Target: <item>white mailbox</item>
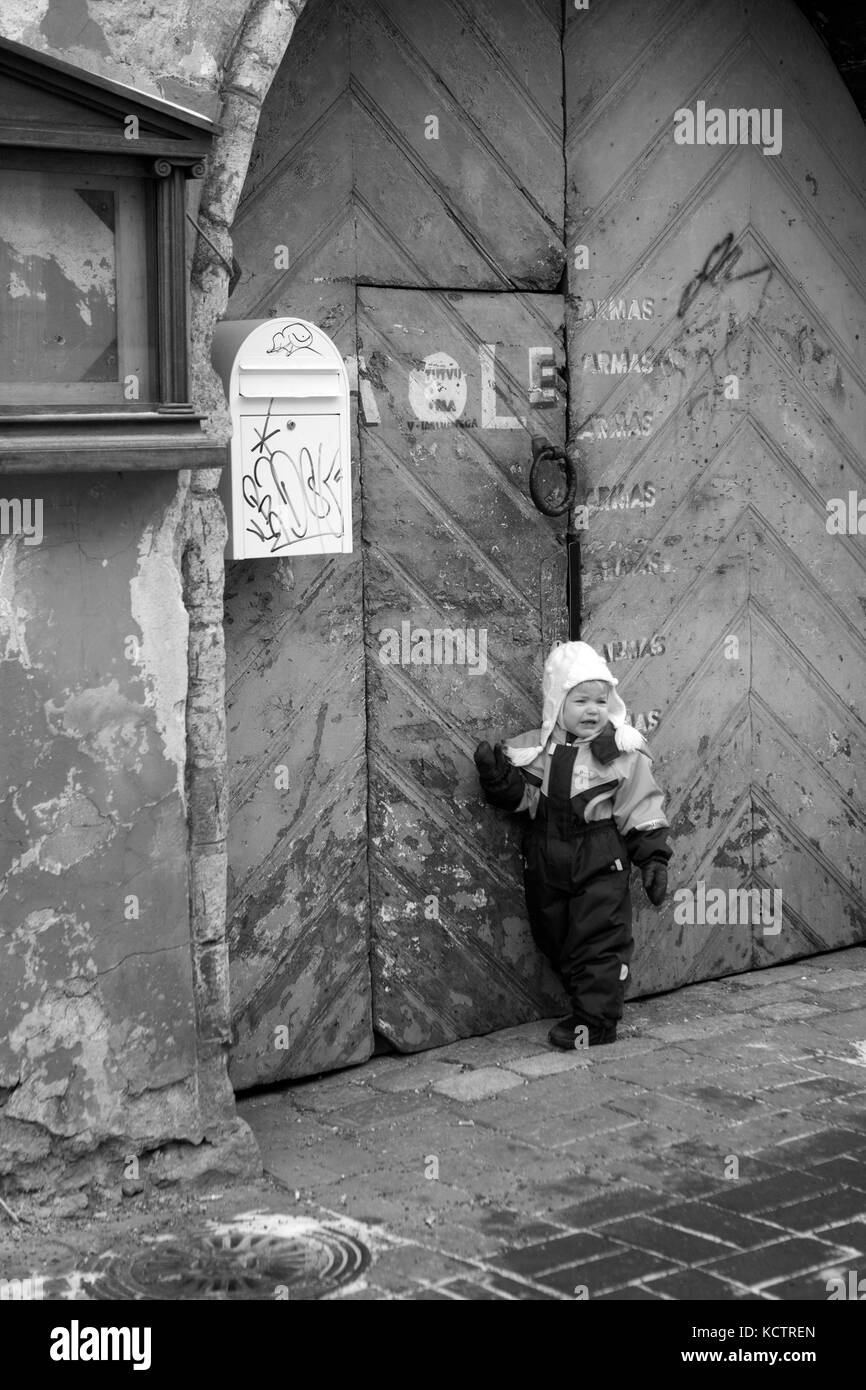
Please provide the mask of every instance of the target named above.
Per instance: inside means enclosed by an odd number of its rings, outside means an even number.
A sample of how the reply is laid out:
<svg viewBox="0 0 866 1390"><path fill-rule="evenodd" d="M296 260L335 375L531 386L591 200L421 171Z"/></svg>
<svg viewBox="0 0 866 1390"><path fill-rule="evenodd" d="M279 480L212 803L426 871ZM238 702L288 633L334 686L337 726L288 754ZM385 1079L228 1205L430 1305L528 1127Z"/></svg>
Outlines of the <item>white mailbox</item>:
<svg viewBox="0 0 866 1390"><path fill-rule="evenodd" d="M216 326L211 359L226 389L233 423L229 468L223 470L221 492L229 522L228 559L275 558L298 555L344 553L352 550L349 389L346 367L333 342L318 327L299 318L225 321Z"/></svg>

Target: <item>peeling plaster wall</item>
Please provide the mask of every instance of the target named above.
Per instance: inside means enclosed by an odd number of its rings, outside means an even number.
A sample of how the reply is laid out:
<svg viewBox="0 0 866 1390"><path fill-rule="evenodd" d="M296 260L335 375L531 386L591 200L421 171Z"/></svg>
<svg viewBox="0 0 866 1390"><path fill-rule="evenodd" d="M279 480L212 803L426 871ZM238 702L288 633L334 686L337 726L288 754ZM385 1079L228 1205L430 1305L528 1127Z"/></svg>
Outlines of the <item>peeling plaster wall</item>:
<svg viewBox="0 0 866 1390"><path fill-rule="evenodd" d="M172 474L3 480L3 495L41 501L44 536L41 545L29 545L23 536L5 536L0 551L0 711L4 774L0 806L0 1173L21 1176L29 1153L75 1136L79 1150L92 1150L109 1137L131 1152L167 1138L200 1141L203 1127L196 1096L196 1034L189 940L184 786L187 614L182 601L179 566L185 496Z"/></svg>
<svg viewBox="0 0 866 1390"><path fill-rule="evenodd" d="M215 469L192 475L165 473L2 479L4 499L42 497L45 535L41 545L26 545L22 536L0 537L0 932L0 1187L37 1187L61 1178L119 1182L127 1157L163 1147L150 1166L154 1176L180 1176L213 1168L247 1173L256 1167L256 1144L236 1117L224 1060L230 1019L225 924L226 769L222 622L225 524ZM292 0L147 0L3 0L2 35L105 76L172 99L218 119L221 127L195 214L217 249L199 239L191 271L191 360L193 395L211 439L229 438L223 392L209 364L213 327L226 307L233 221L263 100L303 5Z"/></svg>

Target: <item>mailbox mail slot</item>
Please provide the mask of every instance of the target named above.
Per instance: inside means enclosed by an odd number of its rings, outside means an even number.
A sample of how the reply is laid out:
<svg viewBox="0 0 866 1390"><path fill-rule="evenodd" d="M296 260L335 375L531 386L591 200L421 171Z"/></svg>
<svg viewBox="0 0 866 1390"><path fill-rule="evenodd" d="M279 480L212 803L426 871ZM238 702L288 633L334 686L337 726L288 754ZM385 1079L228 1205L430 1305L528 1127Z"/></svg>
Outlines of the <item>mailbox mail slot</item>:
<svg viewBox="0 0 866 1390"><path fill-rule="evenodd" d="M351 483L348 376L333 341L314 325L298 318L224 322L215 329L212 360L224 383L233 422L229 467L222 472L221 492L229 521L227 559L278 558L298 555L344 553L352 550Z"/></svg>

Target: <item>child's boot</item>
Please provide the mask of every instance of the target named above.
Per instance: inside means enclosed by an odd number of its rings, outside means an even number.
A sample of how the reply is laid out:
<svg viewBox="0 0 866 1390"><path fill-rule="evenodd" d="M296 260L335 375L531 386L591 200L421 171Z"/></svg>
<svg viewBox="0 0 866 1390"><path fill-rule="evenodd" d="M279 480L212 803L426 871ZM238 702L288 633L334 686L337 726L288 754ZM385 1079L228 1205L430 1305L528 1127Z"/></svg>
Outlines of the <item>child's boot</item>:
<svg viewBox="0 0 866 1390"><path fill-rule="evenodd" d="M617 1023L606 1023L600 1020L588 1020L575 1013L555 1024L548 1034L548 1041L554 1046L565 1050L578 1049L589 1046L605 1045L615 1042L617 1038Z"/></svg>

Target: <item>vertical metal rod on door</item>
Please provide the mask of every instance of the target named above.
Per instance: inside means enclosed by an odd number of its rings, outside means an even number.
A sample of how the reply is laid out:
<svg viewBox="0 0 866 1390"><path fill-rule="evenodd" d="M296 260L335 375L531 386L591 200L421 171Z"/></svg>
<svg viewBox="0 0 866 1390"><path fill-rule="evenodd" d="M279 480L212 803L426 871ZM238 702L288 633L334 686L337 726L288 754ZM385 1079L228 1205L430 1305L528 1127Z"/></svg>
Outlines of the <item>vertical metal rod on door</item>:
<svg viewBox="0 0 866 1390"><path fill-rule="evenodd" d="M529 478L529 489L534 505L545 515L553 517L568 514L567 529L564 538L567 560L566 595L569 640L579 640L581 625L581 559L579 534L574 525L574 511L577 488L577 472L574 461L563 448L552 444L546 436L536 435L531 439L532 461ZM542 468L546 462L556 462L564 478L565 492L561 499L547 488L542 480Z"/></svg>

